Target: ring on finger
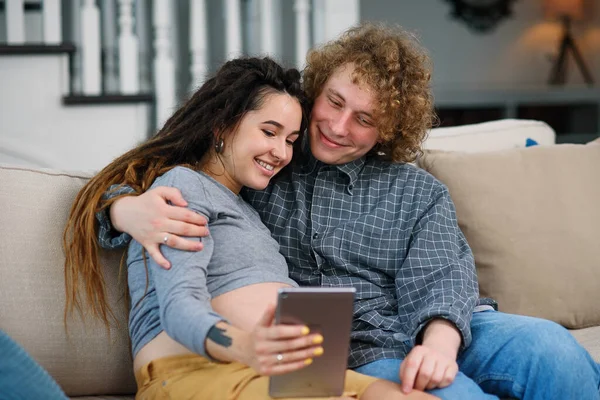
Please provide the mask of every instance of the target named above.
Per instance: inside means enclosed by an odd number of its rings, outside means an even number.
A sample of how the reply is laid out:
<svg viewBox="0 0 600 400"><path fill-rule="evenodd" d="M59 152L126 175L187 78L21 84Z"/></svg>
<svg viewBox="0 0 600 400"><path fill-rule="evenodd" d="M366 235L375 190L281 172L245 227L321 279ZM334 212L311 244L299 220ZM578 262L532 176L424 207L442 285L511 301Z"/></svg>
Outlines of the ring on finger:
<svg viewBox="0 0 600 400"><path fill-rule="evenodd" d="M283 355L280 353L276 355L276 357L277 363L281 363L283 360Z"/></svg>
<svg viewBox="0 0 600 400"><path fill-rule="evenodd" d="M169 236L170 235L166 234L163 239L163 243L166 244L167 244L169 237Z"/></svg>

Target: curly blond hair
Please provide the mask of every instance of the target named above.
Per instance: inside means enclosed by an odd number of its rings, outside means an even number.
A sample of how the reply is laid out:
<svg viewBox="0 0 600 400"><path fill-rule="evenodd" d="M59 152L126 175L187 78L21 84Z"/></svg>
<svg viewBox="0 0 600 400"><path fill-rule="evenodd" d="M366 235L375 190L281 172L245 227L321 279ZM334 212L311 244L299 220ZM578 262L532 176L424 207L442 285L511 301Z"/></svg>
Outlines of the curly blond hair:
<svg viewBox="0 0 600 400"><path fill-rule="evenodd" d="M425 139L428 131L436 120L430 86L431 72L430 61L426 52L418 43L415 37L399 27L370 23L363 23L348 30L336 39L310 51L307 57L307 65L304 71L304 85L309 98L314 101L320 94L327 80L339 67L352 63L355 68L353 76L355 83L369 86L376 95L375 118L380 141L369 154L393 162L412 162L420 155L422 143Z"/></svg>

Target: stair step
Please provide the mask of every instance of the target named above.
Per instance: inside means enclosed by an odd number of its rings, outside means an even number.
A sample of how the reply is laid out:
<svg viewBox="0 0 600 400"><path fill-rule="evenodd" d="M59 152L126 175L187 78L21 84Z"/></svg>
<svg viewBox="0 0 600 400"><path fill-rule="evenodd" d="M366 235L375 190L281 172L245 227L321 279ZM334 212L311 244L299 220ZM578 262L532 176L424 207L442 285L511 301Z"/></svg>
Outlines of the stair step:
<svg viewBox="0 0 600 400"><path fill-rule="evenodd" d="M39 11L43 8L42 7L41 1L25 1L24 4L24 11ZM0 11L5 11L5 1L0 0Z"/></svg>
<svg viewBox="0 0 600 400"><path fill-rule="evenodd" d="M117 94L93 95L82 95L80 94L64 96L62 100L63 104L72 106L83 105L95 105L102 104L106 105L115 104L145 103L150 103L154 101L154 95L151 93L142 93L138 94L127 95Z"/></svg>
<svg viewBox="0 0 600 400"><path fill-rule="evenodd" d="M0 55L26 55L49 54L74 53L76 49L75 45L71 43L64 43L56 45L52 45L41 43L37 43L33 44L13 45L0 44Z"/></svg>

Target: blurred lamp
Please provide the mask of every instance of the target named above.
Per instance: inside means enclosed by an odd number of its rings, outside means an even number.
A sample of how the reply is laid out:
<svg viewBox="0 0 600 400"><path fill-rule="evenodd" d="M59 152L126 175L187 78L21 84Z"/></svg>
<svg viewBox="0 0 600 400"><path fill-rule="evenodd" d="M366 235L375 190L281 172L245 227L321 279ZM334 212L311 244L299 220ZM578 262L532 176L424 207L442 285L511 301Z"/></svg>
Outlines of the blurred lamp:
<svg viewBox="0 0 600 400"><path fill-rule="evenodd" d="M561 19L563 26L563 36L560 44L559 51L548 82L553 85L560 85L564 84L566 80L567 62L567 53L571 52L579 69L588 85L592 85L594 81L577 47L571 31L571 24L573 20L580 20L584 18L584 0L545 0L545 14L548 19Z"/></svg>

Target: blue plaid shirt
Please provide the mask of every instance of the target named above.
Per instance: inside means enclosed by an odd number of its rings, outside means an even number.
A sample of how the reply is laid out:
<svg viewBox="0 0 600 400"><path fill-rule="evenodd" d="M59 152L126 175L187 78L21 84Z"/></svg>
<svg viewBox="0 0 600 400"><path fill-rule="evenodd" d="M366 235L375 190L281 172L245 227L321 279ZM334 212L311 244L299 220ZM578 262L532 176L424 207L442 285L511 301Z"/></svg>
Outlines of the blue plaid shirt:
<svg viewBox="0 0 600 400"><path fill-rule="evenodd" d="M311 156L306 163L293 166L289 176L280 178L263 191L246 190L244 196L259 212L263 221L280 244L280 250L287 260L291 277L301 285L330 287L353 286L357 289L349 364L351 368L384 358L403 358L415 346L419 332L433 318L444 318L454 323L462 334L462 349L471 342L470 321L478 300L478 290L473 255L457 223L454 207L446 187L428 173L409 164L393 164L366 157L338 166L322 164ZM130 239L125 235L113 237L107 214L98 215L101 225L99 236L102 247L112 248L124 245ZM125 187L115 193L132 191Z"/></svg>

